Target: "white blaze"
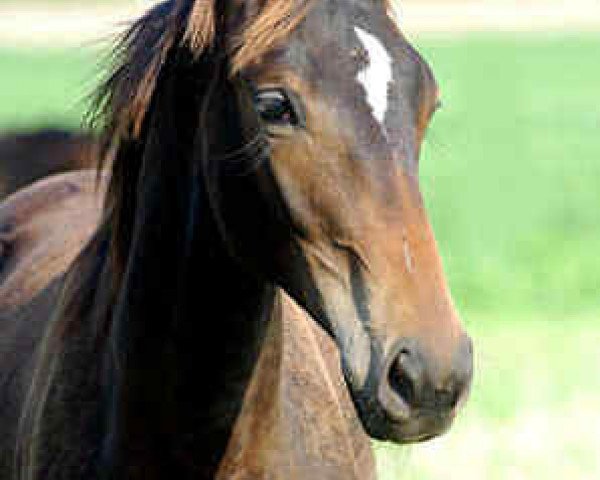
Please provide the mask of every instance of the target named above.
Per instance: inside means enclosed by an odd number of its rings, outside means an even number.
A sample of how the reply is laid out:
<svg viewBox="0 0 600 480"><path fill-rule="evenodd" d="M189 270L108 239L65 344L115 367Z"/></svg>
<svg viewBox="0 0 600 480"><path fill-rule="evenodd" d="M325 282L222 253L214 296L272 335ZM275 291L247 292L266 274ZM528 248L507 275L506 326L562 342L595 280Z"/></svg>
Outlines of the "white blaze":
<svg viewBox="0 0 600 480"><path fill-rule="evenodd" d="M359 73L357 79L363 86L367 93L367 99L372 108L375 118L383 125L386 113L388 109L388 92L389 86L393 79L392 66L392 58L382 43L374 36L359 27L355 27L355 31L361 42L369 55L369 65Z"/></svg>

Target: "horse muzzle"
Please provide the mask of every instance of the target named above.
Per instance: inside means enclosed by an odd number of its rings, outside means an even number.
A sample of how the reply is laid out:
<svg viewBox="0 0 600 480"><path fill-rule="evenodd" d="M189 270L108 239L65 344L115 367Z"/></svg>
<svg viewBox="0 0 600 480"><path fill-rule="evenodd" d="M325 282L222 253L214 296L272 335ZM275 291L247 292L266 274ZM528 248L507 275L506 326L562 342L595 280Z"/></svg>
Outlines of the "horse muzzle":
<svg viewBox="0 0 600 480"><path fill-rule="evenodd" d="M367 433L373 438L401 443L410 443L424 441L440 435L449 429L457 413L467 398L471 383L473 368L472 342L468 335L464 334L450 363L442 365L435 361L434 356L416 340L404 339L397 342L383 363L378 375L374 375L380 381L371 383L374 387L355 396L355 402Z"/></svg>

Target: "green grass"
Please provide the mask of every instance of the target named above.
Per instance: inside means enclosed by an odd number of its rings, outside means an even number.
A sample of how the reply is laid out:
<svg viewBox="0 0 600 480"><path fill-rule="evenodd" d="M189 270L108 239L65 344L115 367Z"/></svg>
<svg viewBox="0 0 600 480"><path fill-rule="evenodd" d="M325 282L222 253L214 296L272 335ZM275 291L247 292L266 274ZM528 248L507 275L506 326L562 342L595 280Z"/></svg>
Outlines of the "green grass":
<svg viewBox="0 0 600 480"><path fill-rule="evenodd" d="M377 446L381 480L505 480L600 479L600 281L600 61L600 36L549 36L422 38L417 45L435 69L445 106L436 116L425 145L421 165L422 186L455 297L475 342L476 372L471 399L451 432L439 440L412 447ZM0 51L0 128L51 123L79 126L83 98L93 83L96 55L79 51Z"/></svg>
<svg viewBox="0 0 600 480"><path fill-rule="evenodd" d="M437 115L428 136L421 165L423 188L457 302L463 310L482 311L568 313L600 310L600 102L600 62L593 60L600 49L600 35L572 37L565 36L469 37L454 39L431 39L418 42L422 52L431 63L438 77L445 107Z"/></svg>
<svg viewBox="0 0 600 480"><path fill-rule="evenodd" d="M0 49L0 124L0 129L13 128L22 128L50 124L56 124L73 127L81 125L82 113L85 109L86 99L93 90L95 74L97 70L92 52L88 51L64 51L14 50Z"/></svg>

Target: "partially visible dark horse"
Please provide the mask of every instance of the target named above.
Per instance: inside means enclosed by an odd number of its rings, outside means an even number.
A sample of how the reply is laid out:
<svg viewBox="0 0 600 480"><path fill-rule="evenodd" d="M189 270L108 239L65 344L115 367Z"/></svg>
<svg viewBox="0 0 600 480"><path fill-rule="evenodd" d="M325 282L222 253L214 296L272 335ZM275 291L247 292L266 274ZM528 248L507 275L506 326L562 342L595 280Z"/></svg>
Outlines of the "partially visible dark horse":
<svg viewBox="0 0 600 480"><path fill-rule="evenodd" d="M450 426L470 387L472 347L454 311L418 187L417 163L422 136L437 102L437 89L430 69L400 34L384 0L174 0L155 7L129 30L117 51L118 65L99 95L104 124L101 159L110 167L110 179L98 228L68 271L31 300L0 317L0 440L0 478L34 479L293 478L346 478L344 471L317 452L297 450L319 434L319 422L308 422L312 429L282 429L297 407L318 401L310 387L280 390L307 377L285 379L286 345L305 337L285 324L300 327L303 315L291 316L288 294L328 333L338 347L345 386L365 431L372 437L400 442L421 441L443 433ZM308 369L321 350L303 350L301 341L292 347L305 354ZM336 413L349 427L357 417Z"/></svg>
<svg viewBox="0 0 600 480"><path fill-rule="evenodd" d="M49 175L75 169L89 168L95 165L96 140L91 133L79 132L53 128L28 132L6 132L0 135L0 199L30 184L34 181Z"/></svg>

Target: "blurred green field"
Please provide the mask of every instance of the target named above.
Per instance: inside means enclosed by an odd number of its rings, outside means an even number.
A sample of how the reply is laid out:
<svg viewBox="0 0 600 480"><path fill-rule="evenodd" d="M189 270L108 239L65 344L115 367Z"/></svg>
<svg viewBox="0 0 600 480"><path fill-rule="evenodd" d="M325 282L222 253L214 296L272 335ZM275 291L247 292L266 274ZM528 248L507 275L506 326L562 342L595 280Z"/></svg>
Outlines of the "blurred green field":
<svg viewBox="0 0 600 480"><path fill-rule="evenodd" d="M376 446L382 480L547 479L562 478L586 480L600 477L600 214L600 61L600 35L590 35L425 37L416 43L438 76L444 104L426 138L421 165L422 186L455 298L476 343L476 375L470 402L450 433L437 441L410 447ZM77 126L94 82L98 55L88 51L33 51L0 49L0 129L17 126L56 124Z"/></svg>
<svg viewBox="0 0 600 480"><path fill-rule="evenodd" d="M20 128L28 128L53 124L76 128L82 124L82 113L86 108L86 99L92 94L99 69L94 53L86 50L69 50L71 51L28 49L0 49L0 130Z"/></svg>
<svg viewBox="0 0 600 480"><path fill-rule="evenodd" d="M508 37L469 37L465 39L421 42L421 50L431 62L438 76L445 108L437 115L429 135L422 162L423 185L454 292L461 308L474 311L531 312L537 315L600 310L600 213L597 209L600 203L600 105L596 100L600 94L600 62L594 60L600 50L600 36L514 36Z"/></svg>

